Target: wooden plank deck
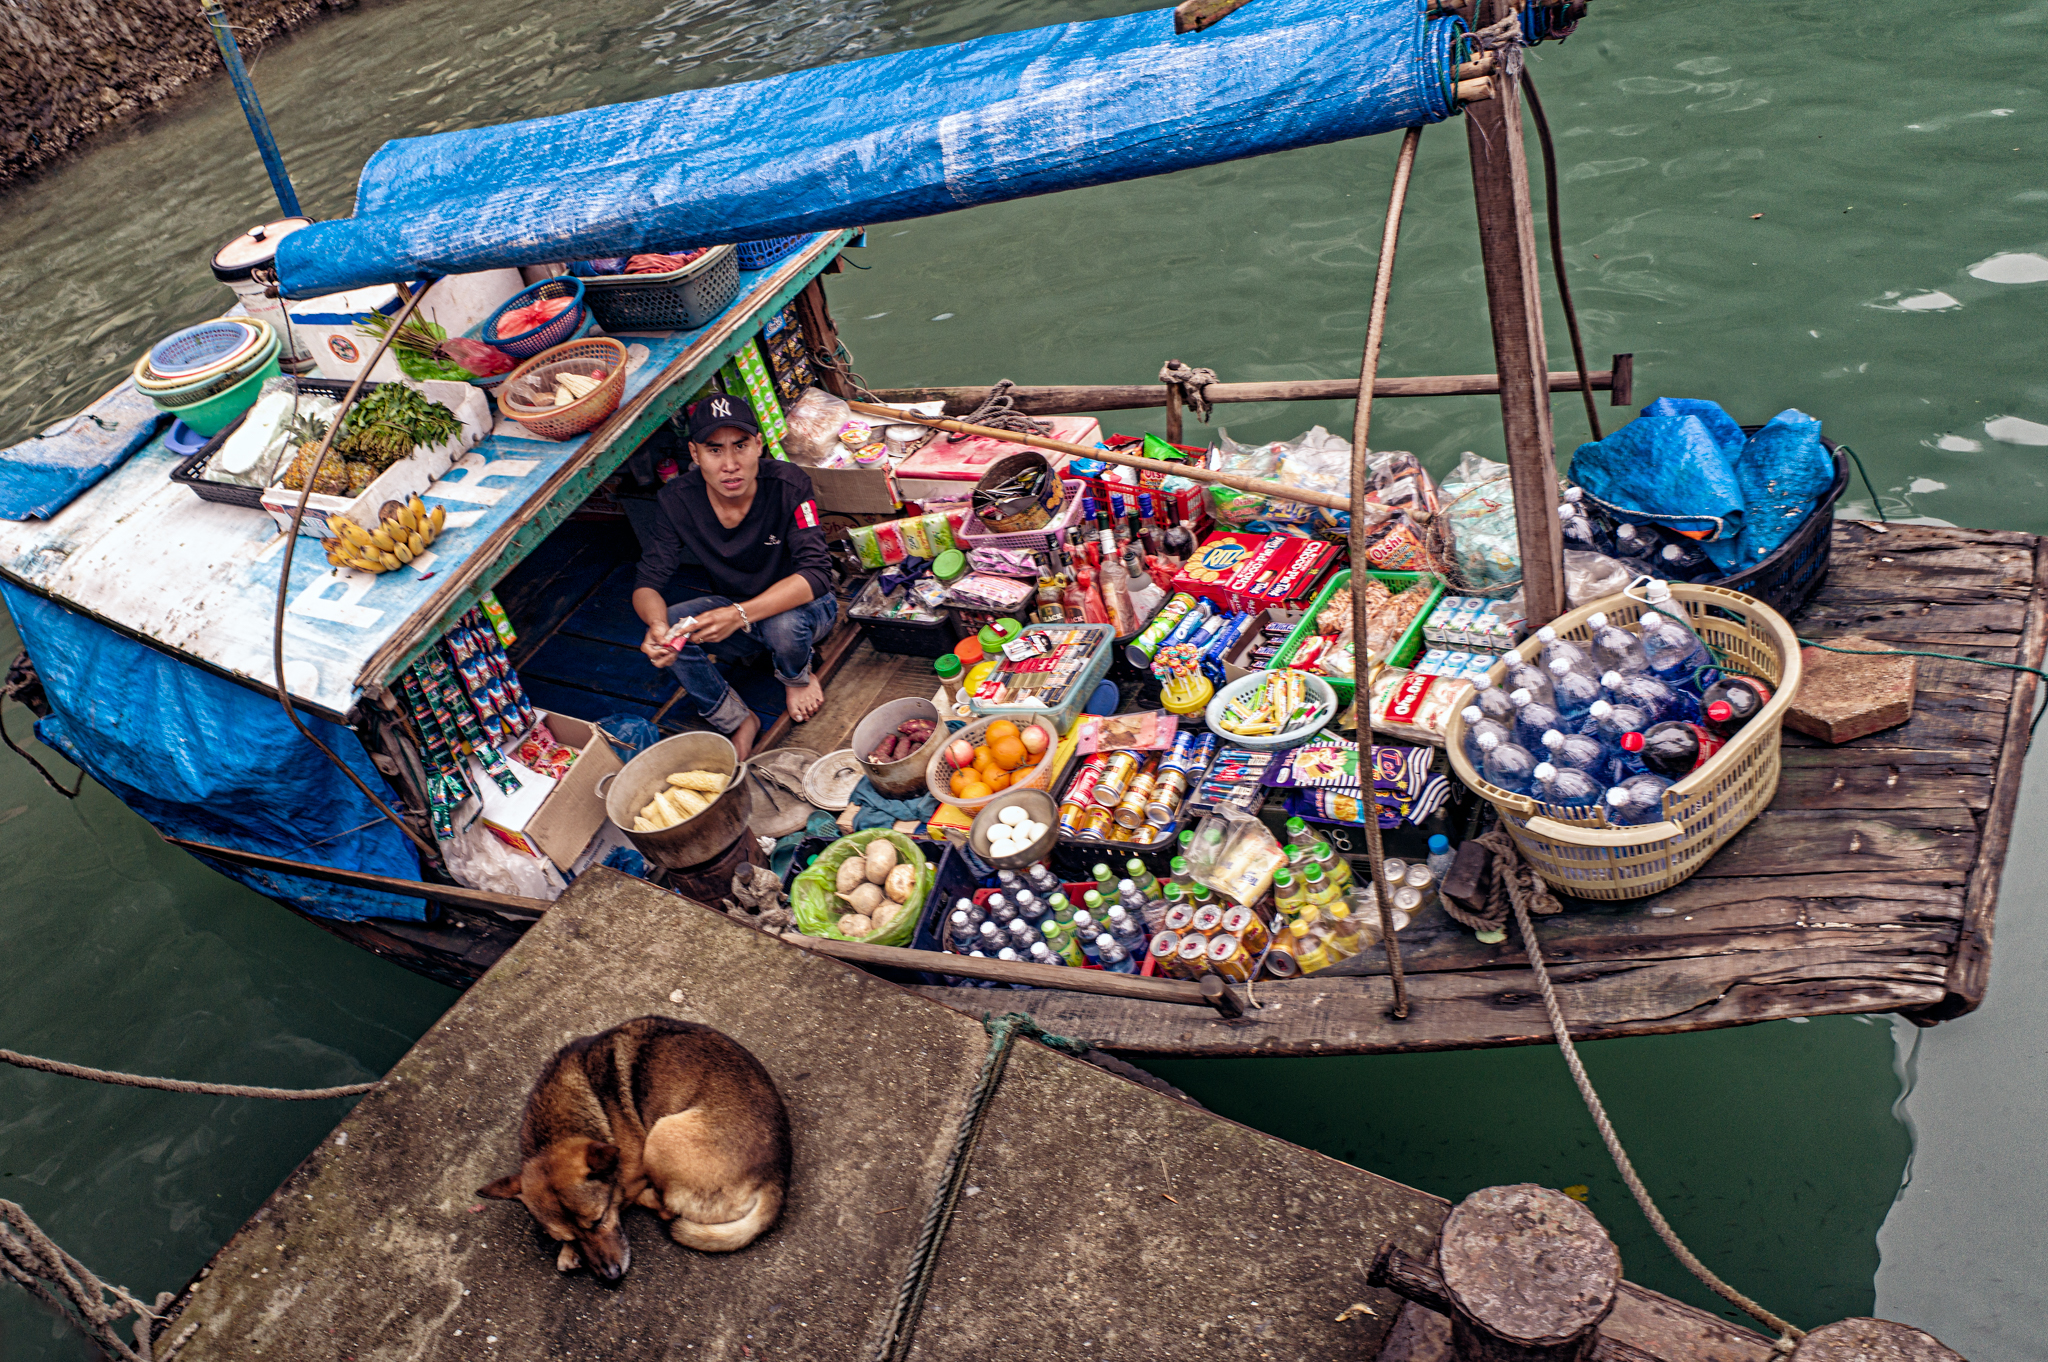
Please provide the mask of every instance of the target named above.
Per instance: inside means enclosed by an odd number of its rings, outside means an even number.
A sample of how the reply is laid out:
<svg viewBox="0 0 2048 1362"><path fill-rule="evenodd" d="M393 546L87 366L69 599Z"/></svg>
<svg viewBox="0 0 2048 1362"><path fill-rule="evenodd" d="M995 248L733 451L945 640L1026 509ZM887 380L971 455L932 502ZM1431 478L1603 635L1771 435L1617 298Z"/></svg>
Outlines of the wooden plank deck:
<svg viewBox="0 0 2048 1362"><path fill-rule="evenodd" d="M585 876L396 1066L221 1250L177 1303L165 1338L193 1329L184 1362L255 1358L518 1359L845 1359L869 1356L896 1297L989 1044L982 1024L857 970L792 947L640 882L602 869ZM968 1157L967 1181L908 1355L913 1358L1228 1359L1313 1362L1376 1356L1403 1303L1364 1284L1364 1266L1385 1238L1426 1253L1449 1207L1440 1199L1240 1125L1029 1041L1019 1041ZM740 1253L709 1256L669 1243L651 1215L627 1212L634 1264L617 1286L554 1270L554 1249L518 1204L479 1200L472 1190L512 1167L524 1092L541 1063L563 1042L650 1012L716 1025L752 1050L775 1078L791 1113L795 1158L791 1194L780 1224ZM1768 1362L1769 1340L1645 1289L1628 1286L1602 1334L1648 1362Z"/></svg>
<svg viewBox="0 0 2048 1362"><path fill-rule="evenodd" d="M1787 731L1781 785L1771 806L1686 883L1652 898L1621 903L1568 902L1568 911L1537 926L1574 1034L1590 1038L1683 1031L1826 1013L1899 1012L1925 1025L1964 1014L1983 1000L1993 925L2039 683L2030 673L1922 658L1915 714L1909 723L1836 748ZM1359 956L1355 973L1256 985L1260 1008L1230 1023L1187 1008L1038 990L1005 993L1005 1005L1029 1011L1050 1029L1132 1052L1221 1055L1393 1052L1550 1042L1550 1031L1518 941L1488 947L1438 914L1427 915L1401 938L1412 1003L1409 1019L1393 1020L1382 955ZM1842 522L1835 524L1830 580L1794 626L1808 639L1857 634L1894 645L2039 667L2048 638L2048 577L2043 539L2025 533ZM988 1006L983 990L924 988L926 994L972 1011Z"/></svg>

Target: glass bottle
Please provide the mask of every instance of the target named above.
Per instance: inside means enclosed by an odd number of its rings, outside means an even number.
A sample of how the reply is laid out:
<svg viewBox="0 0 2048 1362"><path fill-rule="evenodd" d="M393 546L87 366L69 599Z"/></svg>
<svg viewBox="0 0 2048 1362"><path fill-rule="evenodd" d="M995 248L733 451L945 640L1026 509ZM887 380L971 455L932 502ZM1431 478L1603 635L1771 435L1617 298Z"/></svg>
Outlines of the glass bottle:
<svg viewBox="0 0 2048 1362"><path fill-rule="evenodd" d="M1052 555L1049 551L1038 556L1038 576L1036 593L1038 617L1041 623L1065 623L1065 606L1061 582L1053 563Z"/></svg>

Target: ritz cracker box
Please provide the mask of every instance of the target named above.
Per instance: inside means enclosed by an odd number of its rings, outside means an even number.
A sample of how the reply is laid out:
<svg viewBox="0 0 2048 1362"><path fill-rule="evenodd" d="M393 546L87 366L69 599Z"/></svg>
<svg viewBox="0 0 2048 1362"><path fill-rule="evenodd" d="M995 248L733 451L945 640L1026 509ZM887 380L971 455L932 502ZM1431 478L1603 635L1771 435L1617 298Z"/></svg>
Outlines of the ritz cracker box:
<svg viewBox="0 0 2048 1362"><path fill-rule="evenodd" d="M1202 543L1175 577L1171 588L1203 598L1225 611L1247 612L1270 608L1299 609L1312 599L1336 563L1338 546L1319 540L1293 536L1234 533L1215 534Z"/></svg>

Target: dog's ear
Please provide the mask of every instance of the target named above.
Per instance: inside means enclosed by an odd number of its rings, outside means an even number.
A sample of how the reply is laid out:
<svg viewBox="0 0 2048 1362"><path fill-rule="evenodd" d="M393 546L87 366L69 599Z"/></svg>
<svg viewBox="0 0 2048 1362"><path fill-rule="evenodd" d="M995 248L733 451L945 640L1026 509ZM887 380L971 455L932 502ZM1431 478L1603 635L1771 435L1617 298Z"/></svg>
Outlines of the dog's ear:
<svg viewBox="0 0 2048 1362"><path fill-rule="evenodd" d="M585 1153L587 1176L591 1180L604 1180L614 1176L618 1167L620 1150L615 1144L595 1142L587 1146Z"/></svg>
<svg viewBox="0 0 2048 1362"><path fill-rule="evenodd" d="M516 1173L501 1178L477 1190L476 1196L493 1199L518 1200L521 1193L521 1176Z"/></svg>

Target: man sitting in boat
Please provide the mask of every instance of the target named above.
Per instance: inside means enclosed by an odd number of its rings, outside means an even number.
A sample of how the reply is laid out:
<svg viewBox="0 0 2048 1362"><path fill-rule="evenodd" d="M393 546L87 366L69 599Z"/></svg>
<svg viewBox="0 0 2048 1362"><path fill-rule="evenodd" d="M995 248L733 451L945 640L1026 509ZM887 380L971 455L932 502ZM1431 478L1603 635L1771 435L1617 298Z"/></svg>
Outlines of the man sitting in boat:
<svg viewBox="0 0 2048 1362"><path fill-rule="evenodd" d="M638 568L632 604L648 631L640 648L656 666L672 669L701 719L731 739L743 761L759 736L760 720L729 684L721 669L767 652L785 689L788 713L801 723L823 704L824 690L810 669L814 642L832 630L837 612L829 560L808 475L800 466L764 457L758 422L745 399L722 394L705 398L688 412L688 439L693 466L665 485L657 497L655 525ZM713 592L669 607L663 593L680 567L707 581ZM718 663L706 654L704 645L716 645Z"/></svg>

